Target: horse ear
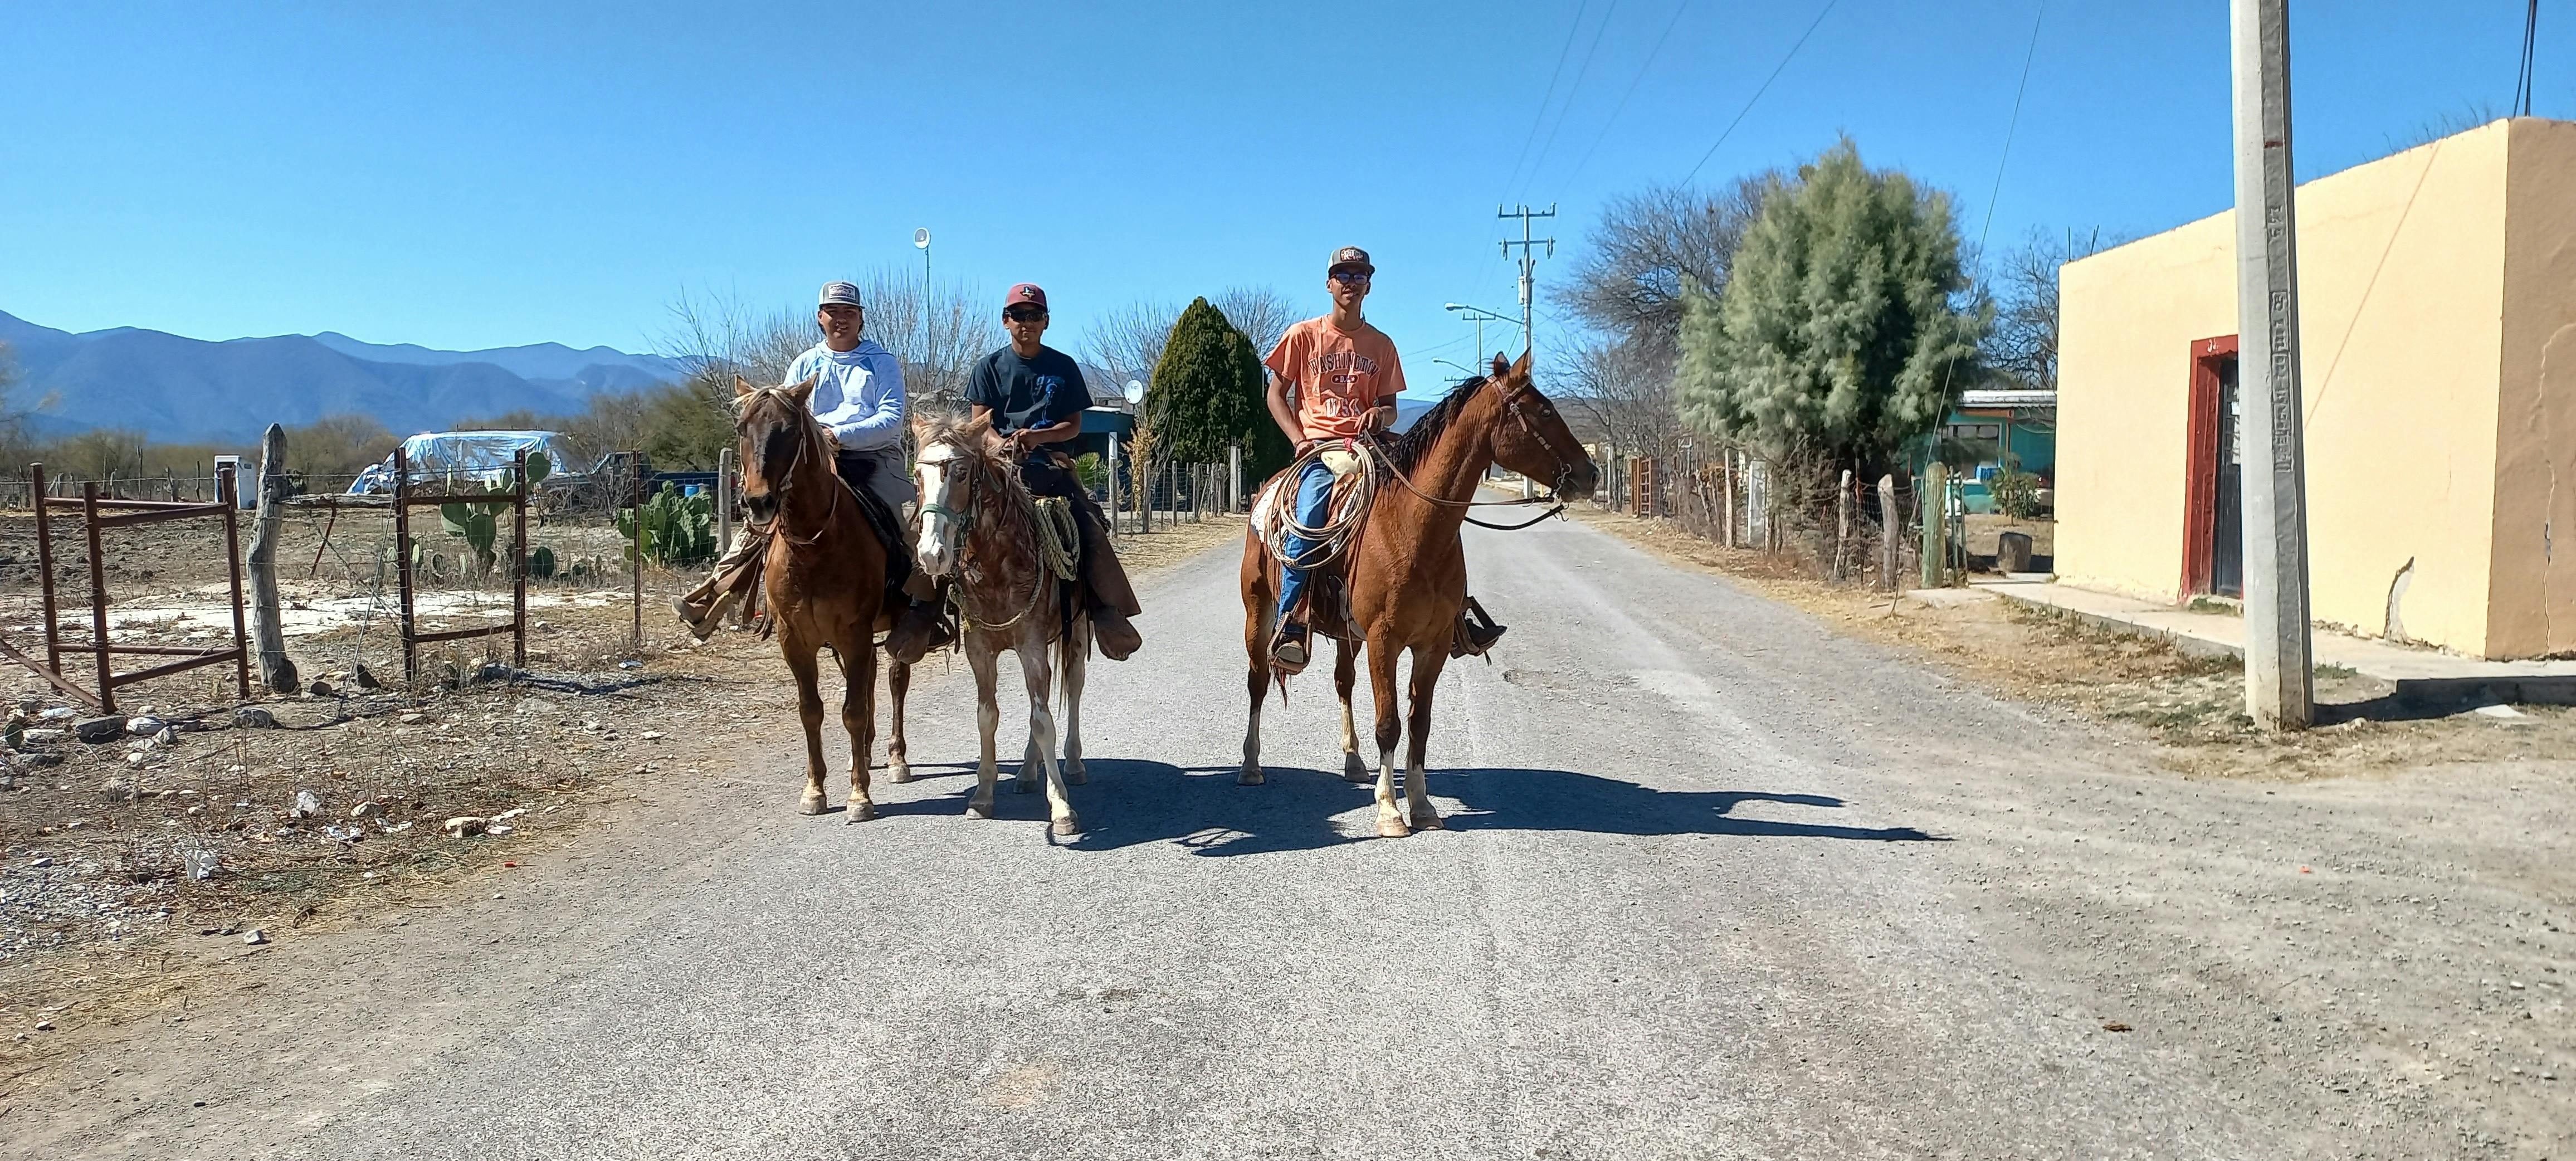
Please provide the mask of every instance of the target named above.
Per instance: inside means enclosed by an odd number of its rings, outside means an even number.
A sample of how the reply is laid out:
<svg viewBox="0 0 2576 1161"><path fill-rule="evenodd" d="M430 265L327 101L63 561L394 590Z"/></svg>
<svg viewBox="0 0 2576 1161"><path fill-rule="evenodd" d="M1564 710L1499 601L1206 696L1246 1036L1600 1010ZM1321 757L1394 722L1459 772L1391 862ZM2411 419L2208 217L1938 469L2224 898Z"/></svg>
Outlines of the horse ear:
<svg viewBox="0 0 2576 1161"><path fill-rule="evenodd" d="M1519 381L1526 382L1530 379L1532 356L1530 351L1526 347L1523 354L1509 369L1509 375ZM1498 355L1498 365L1500 360Z"/></svg>
<svg viewBox="0 0 2576 1161"><path fill-rule="evenodd" d="M792 399L800 405L806 404L818 381L818 376L809 375L808 377L788 389L788 393Z"/></svg>
<svg viewBox="0 0 2576 1161"><path fill-rule="evenodd" d="M1510 365L1503 353L1497 352L1492 360L1490 377L1498 379L1506 376L1509 372Z"/></svg>
<svg viewBox="0 0 2576 1161"><path fill-rule="evenodd" d="M735 377L736 395L737 399L749 396L755 392L757 388L737 373Z"/></svg>

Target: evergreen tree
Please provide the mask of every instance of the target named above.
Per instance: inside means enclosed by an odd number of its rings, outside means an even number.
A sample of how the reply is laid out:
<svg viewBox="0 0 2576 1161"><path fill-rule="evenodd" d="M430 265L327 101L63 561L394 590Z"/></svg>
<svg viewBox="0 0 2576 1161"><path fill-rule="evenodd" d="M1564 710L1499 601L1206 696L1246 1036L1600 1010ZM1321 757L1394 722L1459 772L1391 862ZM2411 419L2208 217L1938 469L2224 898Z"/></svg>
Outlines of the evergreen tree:
<svg viewBox="0 0 2576 1161"><path fill-rule="evenodd" d="M1265 410L1263 370L1249 340L1203 297L1193 300L1173 325L1143 401L1159 454L1173 462L1224 463L1230 446L1240 442L1245 448L1247 480L1256 479L1287 464L1290 449Z"/></svg>
<svg viewBox="0 0 2576 1161"><path fill-rule="evenodd" d="M1703 431L1739 440L1766 456L1781 459L1813 457L1872 470L1887 463L1901 444L1938 424L1955 393L1982 376L1977 347L1991 323L1992 307L1973 300L1947 195L1919 188L1902 172L1867 170L1847 137L1788 180L1777 179L1761 199L1762 213L1745 234L1721 297L1688 290L1677 391L1683 418Z"/></svg>

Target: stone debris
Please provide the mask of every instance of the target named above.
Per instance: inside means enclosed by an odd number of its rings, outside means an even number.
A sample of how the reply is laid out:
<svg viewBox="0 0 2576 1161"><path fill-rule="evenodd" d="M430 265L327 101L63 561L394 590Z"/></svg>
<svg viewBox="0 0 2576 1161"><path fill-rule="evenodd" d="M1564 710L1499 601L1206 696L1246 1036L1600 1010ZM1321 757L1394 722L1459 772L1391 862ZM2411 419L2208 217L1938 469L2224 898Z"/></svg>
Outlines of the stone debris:
<svg viewBox="0 0 2576 1161"><path fill-rule="evenodd" d="M350 808L350 818L361 819L376 816L383 813L383 807L373 800L359 802Z"/></svg>
<svg viewBox="0 0 2576 1161"><path fill-rule="evenodd" d="M111 741L125 735L128 719L120 714L83 720L74 727L76 736L83 742L96 744Z"/></svg>
<svg viewBox="0 0 2576 1161"><path fill-rule="evenodd" d="M165 726L151 737L157 745L166 746L174 744L177 739L177 731L175 726Z"/></svg>
<svg viewBox="0 0 2576 1161"><path fill-rule="evenodd" d="M123 781L109 780L101 786L101 796L105 801L119 803L135 801L137 796L136 787Z"/></svg>
<svg viewBox="0 0 2576 1161"><path fill-rule="evenodd" d="M299 819L317 817L321 812L322 808L317 796L310 789L300 789L297 793L295 803L289 813L290 817Z"/></svg>
<svg viewBox="0 0 2576 1161"><path fill-rule="evenodd" d="M262 729L275 727L276 722L273 714L264 707L254 706L244 706L236 710L234 717L234 725L238 728L247 728Z"/></svg>
<svg viewBox="0 0 2576 1161"><path fill-rule="evenodd" d="M59 721L73 718L77 712L74 707L65 706L46 709L35 715L43 720Z"/></svg>
<svg viewBox="0 0 2576 1161"><path fill-rule="evenodd" d="M411 712L400 715L399 722L405 725L419 725L426 719L427 715L421 712Z"/></svg>
<svg viewBox="0 0 2576 1161"><path fill-rule="evenodd" d="M36 1031L50 1031L55 1029L54 1021L48 1020L39 1020L34 1026Z"/></svg>
<svg viewBox="0 0 2576 1161"><path fill-rule="evenodd" d="M126 727L127 731L137 737L150 737L159 733L169 725L162 719L146 715L129 718Z"/></svg>
<svg viewBox="0 0 2576 1161"><path fill-rule="evenodd" d="M337 696L337 690L326 681L316 680L308 688L308 696L315 698L333 698Z"/></svg>
<svg viewBox="0 0 2576 1161"><path fill-rule="evenodd" d="M461 816L448 818L443 824L443 830L452 837L461 838L471 837L483 834L489 824L487 819L479 816Z"/></svg>
<svg viewBox="0 0 2576 1161"><path fill-rule="evenodd" d="M263 928L253 928L242 934L243 942L247 945L257 946L269 943L268 935Z"/></svg>
<svg viewBox="0 0 2576 1161"><path fill-rule="evenodd" d="M362 841L366 836L363 826L355 826L345 829L332 825L325 825L324 830L326 837L335 842L352 843Z"/></svg>
<svg viewBox="0 0 2576 1161"><path fill-rule="evenodd" d="M182 852L180 857L182 866L190 879L201 882L209 880L220 870L220 858L215 852L202 849L190 849Z"/></svg>

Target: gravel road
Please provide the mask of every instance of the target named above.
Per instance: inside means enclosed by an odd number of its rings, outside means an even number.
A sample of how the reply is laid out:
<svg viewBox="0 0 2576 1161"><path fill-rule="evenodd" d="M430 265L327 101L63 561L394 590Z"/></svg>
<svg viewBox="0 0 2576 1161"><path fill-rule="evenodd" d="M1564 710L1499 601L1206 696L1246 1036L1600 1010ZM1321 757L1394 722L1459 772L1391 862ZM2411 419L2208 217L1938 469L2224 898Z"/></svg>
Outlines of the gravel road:
<svg viewBox="0 0 2576 1161"><path fill-rule="evenodd" d="M1085 726L1093 779L1072 792L1089 833L1051 842L1040 797L1003 792L999 819L962 819L974 742L964 667L916 686L912 737L923 780L877 791L884 818L861 826L795 816L794 737L748 738L723 776L658 778L608 826L421 906L232 956L188 1004L92 1037L31 1108L0 1112L0 1155L34 1157L989 1158L2576 1157L2576 1042L2566 1001L2576 903L2568 763L2463 767L2297 783L2186 780L2154 768L2143 740L2001 701L1706 576L1676 570L1593 530L1558 524L1470 539L1478 595L1514 628L1492 663L1454 663L1440 685L1430 787L1451 829L1377 840L1369 788L1341 781L1328 669L1321 664L1265 715L1267 786L1234 785L1243 709L1233 550L1217 549L1148 586L1145 654L1095 666ZM1021 717L1006 690L1004 754L1018 748Z"/></svg>

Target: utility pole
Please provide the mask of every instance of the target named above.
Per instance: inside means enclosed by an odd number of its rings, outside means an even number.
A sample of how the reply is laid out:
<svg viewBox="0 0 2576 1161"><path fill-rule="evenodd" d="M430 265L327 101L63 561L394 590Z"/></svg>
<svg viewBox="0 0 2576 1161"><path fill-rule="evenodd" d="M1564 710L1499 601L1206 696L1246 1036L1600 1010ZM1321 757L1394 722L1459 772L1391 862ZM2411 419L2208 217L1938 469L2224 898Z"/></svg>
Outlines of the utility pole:
<svg viewBox="0 0 2576 1161"><path fill-rule="evenodd" d="M2313 707L2310 602L2303 486L2304 469L2286 0L2232 0L2241 424L2244 554L2245 672L2248 712L2259 722L2285 730L2311 725Z"/></svg>
<svg viewBox="0 0 2576 1161"><path fill-rule="evenodd" d="M1518 240L1505 239L1501 243L1503 255L1509 259L1514 246L1522 247L1519 257L1519 294L1525 343L1525 349L1534 349L1534 333L1531 329L1533 298L1534 269L1537 256L1532 252L1534 247L1545 245L1548 258L1553 256L1554 238L1538 239L1531 236L1531 221L1535 218L1553 218L1556 214L1555 202L1546 211L1533 211L1524 203L1516 210L1505 211L1498 206L1498 218L1519 218L1524 236Z"/></svg>

